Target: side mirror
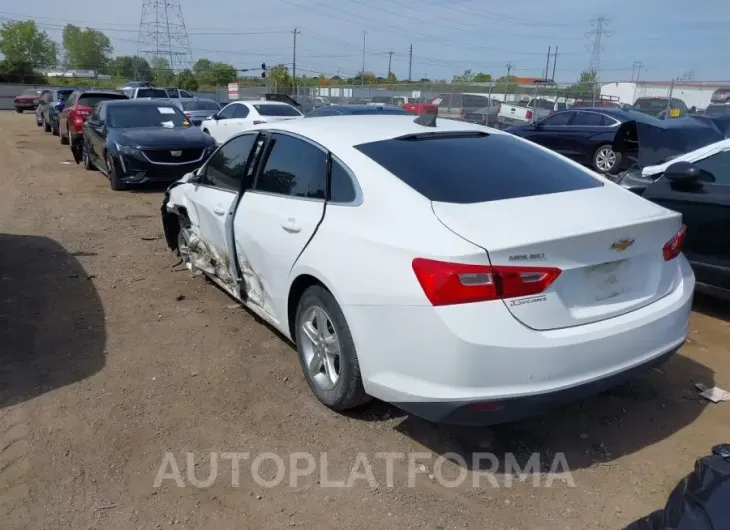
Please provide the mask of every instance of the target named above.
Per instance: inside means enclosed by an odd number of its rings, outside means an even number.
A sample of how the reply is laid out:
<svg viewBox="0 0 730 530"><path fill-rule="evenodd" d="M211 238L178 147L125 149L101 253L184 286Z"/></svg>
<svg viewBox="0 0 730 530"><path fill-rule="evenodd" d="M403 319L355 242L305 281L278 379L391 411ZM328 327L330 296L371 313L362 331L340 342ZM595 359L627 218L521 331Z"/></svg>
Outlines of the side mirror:
<svg viewBox="0 0 730 530"><path fill-rule="evenodd" d="M673 187L701 187L703 182L715 182L714 176L691 163L686 161L678 161L668 166L664 173L665 178L671 183Z"/></svg>

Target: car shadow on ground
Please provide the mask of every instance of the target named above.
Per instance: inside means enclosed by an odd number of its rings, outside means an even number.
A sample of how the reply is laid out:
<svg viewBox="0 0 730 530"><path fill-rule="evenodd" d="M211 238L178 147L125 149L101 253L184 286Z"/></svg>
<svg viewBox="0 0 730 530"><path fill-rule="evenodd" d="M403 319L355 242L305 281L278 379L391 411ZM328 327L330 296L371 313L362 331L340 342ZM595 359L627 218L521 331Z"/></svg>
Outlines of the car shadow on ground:
<svg viewBox="0 0 730 530"><path fill-rule="evenodd" d="M470 469L489 468L491 461L478 458L478 453L492 453L500 463L496 471L503 472L508 453L512 461L523 467L538 453L542 472L549 471L558 453L563 453L570 470L609 464L614 460L661 441L694 421L704 410L707 402L699 397L693 382L701 382L710 387L714 384L714 371L679 353L663 365L622 385L603 392L595 396L558 408L543 415L513 423L486 427L466 427L432 423L401 411L390 405L377 401L347 415L354 420L375 421L392 418L405 418L394 428L438 455L456 454L455 463Z"/></svg>
<svg viewBox="0 0 730 530"><path fill-rule="evenodd" d="M14 235L0 234L0 408L23 402L53 390L87 378L102 369L105 364L105 346L106 338L104 312L102 304L93 282L78 260L58 243L49 238L27 235Z"/></svg>
<svg viewBox="0 0 730 530"><path fill-rule="evenodd" d="M693 310L703 314L704 315L722 320L726 322L730 322L730 301L695 292L693 307Z"/></svg>

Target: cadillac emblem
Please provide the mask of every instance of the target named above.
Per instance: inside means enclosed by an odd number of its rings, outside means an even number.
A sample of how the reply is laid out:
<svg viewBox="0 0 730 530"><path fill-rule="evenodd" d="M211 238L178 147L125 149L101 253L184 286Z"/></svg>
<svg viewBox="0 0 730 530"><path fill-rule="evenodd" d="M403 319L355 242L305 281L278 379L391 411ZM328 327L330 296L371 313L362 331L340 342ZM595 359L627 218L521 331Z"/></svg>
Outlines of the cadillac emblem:
<svg viewBox="0 0 730 530"><path fill-rule="evenodd" d="M170 151L171 156L176 157L180 157L182 153L182 151L180 150L172 150L174 151Z"/></svg>
<svg viewBox="0 0 730 530"><path fill-rule="evenodd" d="M623 239L613 243L609 249L621 252L632 246L635 240L633 239Z"/></svg>

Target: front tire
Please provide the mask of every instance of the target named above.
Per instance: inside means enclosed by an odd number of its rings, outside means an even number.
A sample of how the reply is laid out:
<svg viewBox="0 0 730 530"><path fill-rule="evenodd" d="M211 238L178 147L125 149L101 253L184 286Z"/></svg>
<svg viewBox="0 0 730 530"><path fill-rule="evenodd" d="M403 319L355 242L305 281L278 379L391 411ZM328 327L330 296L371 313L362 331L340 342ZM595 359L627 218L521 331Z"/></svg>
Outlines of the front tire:
<svg viewBox="0 0 730 530"><path fill-rule="evenodd" d="M93 164L89 156L87 147L84 142L80 148L81 150L81 158L80 162L83 168L88 171L95 169Z"/></svg>
<svg viewBox="0 0 730 530"><path fill-rule="evenodd" d="M339 411L349 409L365 403L370 399L364 389L354 343L345 318L338 304L330 292L320 285L313 285L305 291L299 301L295 318L295 339L301 367L308 385L319 401L331 409Z"/></svg>
<svg viewBox="0 0 730 530"><path fill-rule="evenodd" d="M42 118L42 123L44 132L51 132L51 127L45 119L46 118Z"/></svg>
<svg viewBox="0 0 730 530"><path fill-rule="evenodd" d="M108 178L110 182L110 186L113 191L123 191L127 189L127 185L120 180L120 179L113 160L112 157L107 154L105 157L106 169Z"/></svg>
<svg viewBox="0 0 730 530"><path fill-rule="evenodd" d="M53 136L59 136L59 130L58 125L56 122L55 126L52 122L51 125L51 132Z"/></svg>
<svg viewBox="0 0 730 530"><path fill-rule="evenodd" d="M16 113L21 114L23 113L23 109L17 108L15 109Z"/></svg>
<svg viewBox="0 0 730 530"><path fill-rule="evenodd" d="M67 130L67 134L65 135L59 135L59 137L61 145L72 145L71 139L71 135L70 130Z"/></svg>
<svg viewBox="0 0 730 530"><path fill-rule="evenodd" d="M620 154L615 152L610 144L604 144L597 148L593 156L593 165L594 170L601 174L611 174L617 170L620 162Z"/></svg>

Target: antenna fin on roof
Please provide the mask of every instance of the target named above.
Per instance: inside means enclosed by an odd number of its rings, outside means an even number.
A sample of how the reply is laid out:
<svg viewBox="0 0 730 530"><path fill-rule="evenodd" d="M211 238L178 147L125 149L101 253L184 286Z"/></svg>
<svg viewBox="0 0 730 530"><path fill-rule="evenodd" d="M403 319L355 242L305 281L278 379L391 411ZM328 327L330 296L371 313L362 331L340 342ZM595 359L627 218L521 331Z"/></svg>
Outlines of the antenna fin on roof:
<svg viewBox="0 0 730 530"><path fill-rule="evenodd" d="M433 114L425 114L420 116L414 120L414 123L427 127L437 127L436 120L437 116Z"/></svg>

